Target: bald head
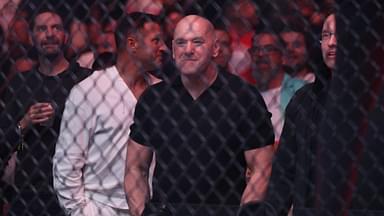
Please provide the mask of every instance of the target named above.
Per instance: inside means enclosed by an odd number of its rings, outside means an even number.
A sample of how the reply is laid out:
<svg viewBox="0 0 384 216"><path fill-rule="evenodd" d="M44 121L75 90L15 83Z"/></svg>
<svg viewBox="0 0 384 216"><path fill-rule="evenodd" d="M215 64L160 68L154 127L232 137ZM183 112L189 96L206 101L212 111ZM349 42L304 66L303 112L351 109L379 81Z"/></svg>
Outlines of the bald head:
<svg viewBox="0 0 384 216"><path fill-rule="evenodd" d="M193 32L200 32L208 36L212 37L212 41L214 38L214 27L210 21L200 16L194 15L189 15L180 20L176 26L174 33L174 38L176 38L179 36L187 34Z"/></svg>
<svg viewBox="0 0 384 216"><path fill-rule="evenodd" d="M204 73L212 62L214 57L218 56L219 47L216 41L213 25L206 19L202 17L194 15L190 15L185 17L179 21L175 28L173 44L173 57L177 67L183 75L192 74Z"/></svg>

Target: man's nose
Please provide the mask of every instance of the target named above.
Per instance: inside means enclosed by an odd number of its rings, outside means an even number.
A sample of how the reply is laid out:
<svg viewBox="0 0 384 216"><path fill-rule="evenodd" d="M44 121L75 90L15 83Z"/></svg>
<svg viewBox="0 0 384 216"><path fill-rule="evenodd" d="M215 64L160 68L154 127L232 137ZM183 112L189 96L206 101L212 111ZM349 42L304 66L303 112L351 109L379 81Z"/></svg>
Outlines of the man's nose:
<svg viewBox="0 0 384 216"><path fill-rule="evenodd" d="M186 52L188 53L192 53L194 49L194 46L192 42L187 42L186 47Z"/></svg>
<svg viewBox="0 0 384 216"><path fill-rule="evenodd" d="M261 57L265 55L265 50L261 49L259 49L255 51L255 55L258 57Z"/></svg>
<svg viewBox="0 0 384 216"><path fill-rule="evenodd" d="M51 28L47 28L46 31L46 35L48 36L52 36L53 34L53 30Z"/></svg>
<svg viewBox="0 0 384 216"><path fill-rule="evenodd" d="M291 44L286 44L286 51L289 52L293 52L294 50L294 46Z"/></svg>
<svg viewBox="0 0 384 216"><path fill-rule="evenodd" d="M328 46L336 46L337 42L337 38L335 34L332 34L329 39L328 42Z"/></svg>

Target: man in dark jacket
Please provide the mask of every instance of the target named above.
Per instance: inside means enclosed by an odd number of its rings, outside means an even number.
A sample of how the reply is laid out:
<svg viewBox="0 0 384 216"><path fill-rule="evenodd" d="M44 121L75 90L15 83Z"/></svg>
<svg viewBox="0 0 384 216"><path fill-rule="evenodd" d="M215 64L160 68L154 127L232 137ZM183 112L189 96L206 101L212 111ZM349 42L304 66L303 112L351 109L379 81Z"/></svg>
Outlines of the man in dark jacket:
<svg viewBox="0 0 384 216"><path fill-rule="evenodd" d="M328 81L332 73L328 71L317 77L315 82L307 85L298 91L292 99L286 110L286 121L282 133L281 142L277 151L273 165L271 178L265 202L274 207L277 215L287 215L293 204L294 212L296 208L312 208L315 204L315 168L316 144L317 132L320 125L319 123L324 115ZM326 19L323 26L321 38L321 46L324 63L331 71L335 69L336 49L337 42L335 33L336 31L336 24L335 15L331 14Z"/></svg>

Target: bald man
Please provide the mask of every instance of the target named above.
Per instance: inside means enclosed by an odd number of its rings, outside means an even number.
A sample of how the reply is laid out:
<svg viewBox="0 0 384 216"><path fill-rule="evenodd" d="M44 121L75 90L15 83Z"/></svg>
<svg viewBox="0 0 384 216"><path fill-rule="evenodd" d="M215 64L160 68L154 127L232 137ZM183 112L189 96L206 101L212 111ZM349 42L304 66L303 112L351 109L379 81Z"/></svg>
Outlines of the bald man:
<svg viewBox="0 0 384 216"><path fill-rule="evenodd" d="M240 204L262 199L264 195L270 172L274 137L270 117L262 98L257 90L233 75L219 71L213 59L218 53L218 47L212 24L203 17L192 15L182 19L176 26L172 48L178 76L172 83L165 82L157 84L147 89L137 103L128 145L125 182L126 196L132 215L147 215L162 212L167 212L173 215L235 215L237 208ZM148 191L148 170L154 152L156 152L156 167L153 185L154 193L151 201ZM244 171L247 166L252 172L251 180L245 186Z"/></svg>

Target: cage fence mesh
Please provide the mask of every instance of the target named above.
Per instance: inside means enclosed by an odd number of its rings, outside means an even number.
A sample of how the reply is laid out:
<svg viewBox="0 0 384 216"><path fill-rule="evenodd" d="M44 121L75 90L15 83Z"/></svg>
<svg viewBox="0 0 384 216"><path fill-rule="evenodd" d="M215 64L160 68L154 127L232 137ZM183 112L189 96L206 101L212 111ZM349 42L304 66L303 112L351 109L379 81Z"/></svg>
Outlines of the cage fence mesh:
<svg viewBox="0 0 384 216"><path fill-rule="evenodd" d="M0 0L0 7L0 156L0 215L130 215L128 201L135 196L147 199L143 215L384 215L384 100L382 85L384 70L384 2L377 0L368 1L308 0L112 0L80 1ZM180 75L194 66L184 68L179 62L188 57L199 63L201 68L213 64L218 74L200 96L193 98ZM156 77L161 83L136 91L119 70L132 70L127 66L141 69L139 75L148 86ZM145 169L144 181L132 182L130 162ZM176 25L191 14L206 18L187 27ZM144 150L134 155L126 154L130 136ZM129 47L135 41L135 49ZM182 35L180 29L187 29Z"/></svg>

